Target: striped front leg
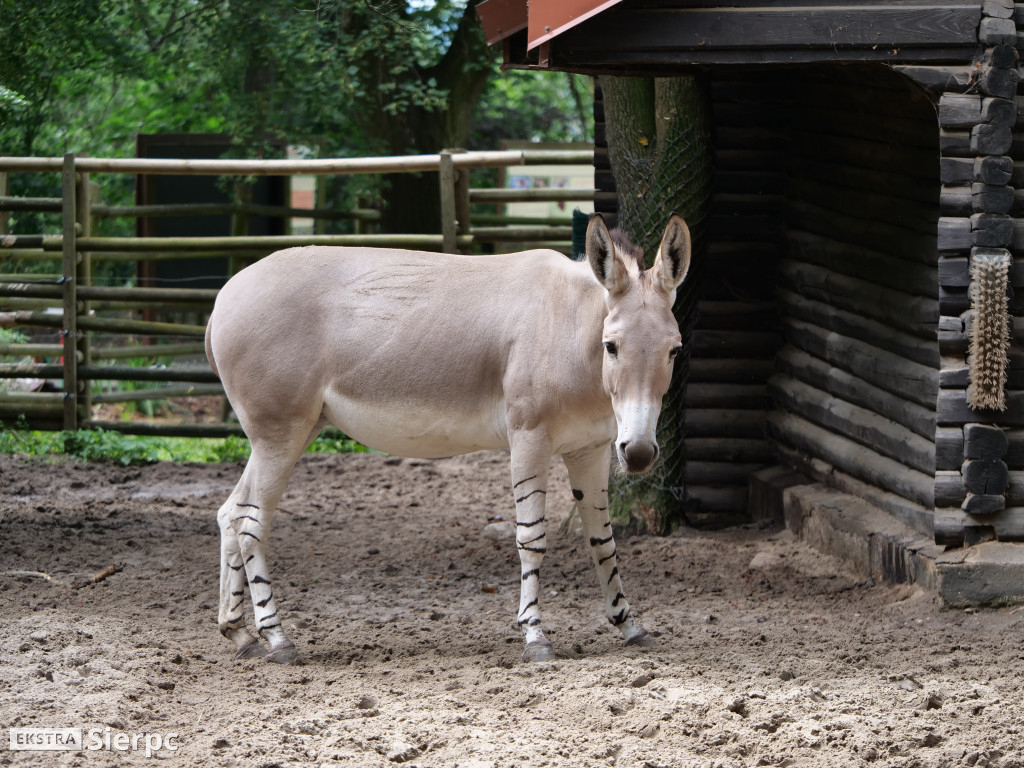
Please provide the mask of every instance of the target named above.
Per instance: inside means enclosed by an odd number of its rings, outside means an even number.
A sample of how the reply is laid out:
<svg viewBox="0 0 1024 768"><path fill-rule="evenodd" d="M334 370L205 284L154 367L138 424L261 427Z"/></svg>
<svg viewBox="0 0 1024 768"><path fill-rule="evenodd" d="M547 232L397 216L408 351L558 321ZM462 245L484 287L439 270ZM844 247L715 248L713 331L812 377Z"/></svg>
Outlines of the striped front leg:
<svg viewBox="0 0 1024 768"><path fill-rule="evenodd" d="M568 470L573 493L580 514L585 542L590 549L604 597L606 615L610 623L619 629L627 644L649 645L653 642L648 633L633 615L628 601L625 597L617 563L616 548L608 511L608 482L611 454L611 444L567 454L562 457Z"/></svg>
<svg viewBox="0 0 1024 768"><path fill-rule="evenodd" d="M521 591L517 622L524 634L525 643L524 660L531 661L549 660L555 658L551 644L545 636L541 627L540 597L540 569L547 545L545 511L550 454L543 455L541 450L517 451L512 450L513 489L516 511L517 547L521 565Z"/></svg>

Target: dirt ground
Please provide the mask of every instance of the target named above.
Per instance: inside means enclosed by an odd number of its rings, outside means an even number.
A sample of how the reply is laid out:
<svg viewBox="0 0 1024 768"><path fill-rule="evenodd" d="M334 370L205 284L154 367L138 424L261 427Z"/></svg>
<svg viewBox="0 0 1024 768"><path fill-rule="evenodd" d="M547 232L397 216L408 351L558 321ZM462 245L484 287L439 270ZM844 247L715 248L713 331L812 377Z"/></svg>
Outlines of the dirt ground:
<svg viewBox="0 0 1024 768"><path fill-rule="evenodd" d="M232 647L216 631L218 537L214 513L240 474L240 465L159 465L129 468L0 457L0 727L83 728L90 747L106 739L112 749L67 752L7 751L7 736L0 732L0 764L22 766L145 765L158 758L172 765L233 766L601 766L1024 766L1024 652L1021 647L1022 607L943 612L927 593L861 582L787 533L746 529L619 539L620 566L629 597L659 644L652 650L624 648L604 617L588 550L576 534L553 530L542 578L546 625L561 659L532 665L520 662L521 638L514 624L519 582L514 541L484 535L489 522L513 516L506 456L483 454L441 461L402 461L377 455L308 456L300 463L276 519L270 562L280 607L304 663L292 668L232 659ZM549 499L549 521L570 512L570 489L559 465ZM147 759L139 734L159 735L162 745ZM74 585L114 565L123 569L88 587ZM113 749L135 735L137 751Z"/></svg>

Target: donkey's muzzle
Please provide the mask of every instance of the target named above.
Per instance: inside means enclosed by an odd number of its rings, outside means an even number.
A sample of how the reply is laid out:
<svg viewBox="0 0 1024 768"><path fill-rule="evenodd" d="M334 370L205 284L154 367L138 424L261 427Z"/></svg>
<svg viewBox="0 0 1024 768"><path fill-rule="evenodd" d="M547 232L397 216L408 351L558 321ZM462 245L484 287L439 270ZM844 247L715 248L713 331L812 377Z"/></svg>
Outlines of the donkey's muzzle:
<svg viewBox="0 0 1024 768"><path fill-rule="evenodd" d="M642 440L620 442L617 447L620 463L628 473L642 473L647 471L652 467L658 456L659 450L656 443Z"/></svg>

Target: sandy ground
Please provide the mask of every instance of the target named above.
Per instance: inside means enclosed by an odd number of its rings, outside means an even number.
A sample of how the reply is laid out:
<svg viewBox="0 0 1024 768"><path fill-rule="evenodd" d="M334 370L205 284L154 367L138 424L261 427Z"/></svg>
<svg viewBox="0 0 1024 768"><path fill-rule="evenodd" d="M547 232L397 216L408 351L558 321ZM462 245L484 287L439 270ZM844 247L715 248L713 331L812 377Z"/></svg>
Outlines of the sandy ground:
<svg viewBox="0 0 1024 768"><path fill-rule="evenodd" d="M218 545L215 511L241 472L238 465L156 465L142 468L43 462L0 456L0 765L71 766L146 765L159 758L173 765L260 766L641 766L1024 766L1024 656L1020 640L1024 608L943 612L926 593L862 583L785 532L739 529L717 532L684 530L668 538L620 537L620 564L629 596L659 643L655 650L626 649L606 622L586 546L574 534L555 535L542 573L547 631L562 659L530 665L520 662L521 640L514 623L519 582L514 542L481 535L488 523L513 513L505 456L487 454L428 463L371 456L309 456L298 467L275 523L271 562L276 594L304 663L290 669L255 660L237 662L216 628ZM137 736L138 750L8 751L6 731L13 727L75 727L85 729L87 747ZM568 513L572 501L563 472L556 472L549 519ZM113 564L123 569L94 585L73 586ZM160 737L162 746L147 759L141 734Z"/></svg>

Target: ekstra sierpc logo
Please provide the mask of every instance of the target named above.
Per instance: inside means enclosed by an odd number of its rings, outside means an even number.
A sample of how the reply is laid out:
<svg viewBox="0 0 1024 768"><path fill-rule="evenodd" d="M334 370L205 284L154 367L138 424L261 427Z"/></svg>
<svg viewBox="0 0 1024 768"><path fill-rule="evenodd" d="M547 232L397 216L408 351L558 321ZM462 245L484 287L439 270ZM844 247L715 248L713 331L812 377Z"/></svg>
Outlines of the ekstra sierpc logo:
<svg viewBox="0 0 1024 768"><path fill-rule="evenodd" d="M147 757L151 757L160 750L176 751L180 745L177 743L178 733L173 733L165 735L157 733L129 733L116 731L108 727L91 729L75 728L11 728L9 732L11 751L143 751Z"/></svg>

